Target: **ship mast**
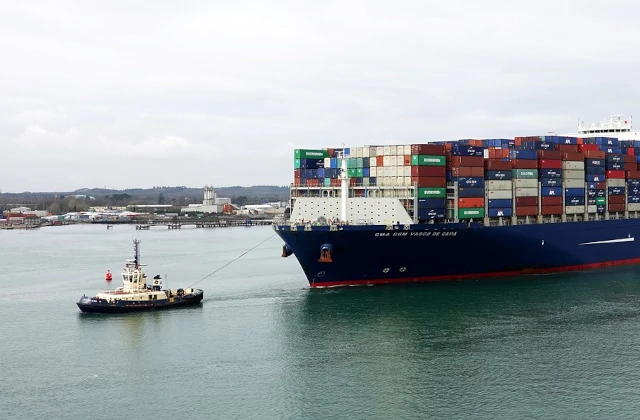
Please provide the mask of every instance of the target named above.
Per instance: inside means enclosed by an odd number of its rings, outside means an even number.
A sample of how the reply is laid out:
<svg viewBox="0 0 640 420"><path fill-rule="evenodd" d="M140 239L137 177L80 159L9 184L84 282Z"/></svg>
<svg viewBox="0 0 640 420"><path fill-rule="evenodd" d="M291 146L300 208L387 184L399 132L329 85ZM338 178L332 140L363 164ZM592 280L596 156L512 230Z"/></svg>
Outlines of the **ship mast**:
<svg viewBox="0 0 640 420"><path fill-rule="evenodd" d="M349 181L347 167L347 159L346 155L343 150L342 155L342 159L339 179L341 180L341 215L340 220L346 224L347 218L347 202L349 191Z"/></svg>
<svg viewBox="0 0 640 420"><path fill-rule="evenodd" d="M139 245L141 241L138 239L134 239L133 244L134 242L134 262L136 270L138 268L139 268L140 261L139 256Z"/></svg>

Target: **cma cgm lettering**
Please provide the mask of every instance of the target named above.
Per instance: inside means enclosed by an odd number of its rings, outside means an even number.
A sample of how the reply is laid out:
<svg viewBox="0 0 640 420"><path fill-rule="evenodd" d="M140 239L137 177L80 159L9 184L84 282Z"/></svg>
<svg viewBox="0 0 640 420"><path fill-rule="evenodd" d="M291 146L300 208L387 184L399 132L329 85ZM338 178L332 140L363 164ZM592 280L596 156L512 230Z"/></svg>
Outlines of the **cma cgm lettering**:
<svg viewBox="0 0 640 420"><path fill-rule="evenodd" d="M607 144L597 143L586 132L575 136L534 136L505 142L470 140L423 145L350 147L350 165L375 167L379 182L372 186L363 169L357 183L339 180L332 171L319 171L325 178L316 191L298 181L292 185L291 220L312 220L310 224L275 223L274 229L284 242L282 256L295 256L311 287L387 283L426 282L579 270L640 263L640 241L634 237L640 230L640 173L635 153L640 144L634 140L607 140ZM296 153L296 159L329 158L330 166L345 164L335 148ZM463 264L459 263L460 249L473 249ZM417 184L427 173L440 181ZM608 135L606 126L599 135L609 139L619 135L615 130ZM345 187L349 194L344 201L340 195ZM441 167L437 172L418 168ZM340 220L338 224L327 224L328 220ZM330 190L323 191L321 185L328 185ZM629 131L629 138L640 134Z"/></svg>

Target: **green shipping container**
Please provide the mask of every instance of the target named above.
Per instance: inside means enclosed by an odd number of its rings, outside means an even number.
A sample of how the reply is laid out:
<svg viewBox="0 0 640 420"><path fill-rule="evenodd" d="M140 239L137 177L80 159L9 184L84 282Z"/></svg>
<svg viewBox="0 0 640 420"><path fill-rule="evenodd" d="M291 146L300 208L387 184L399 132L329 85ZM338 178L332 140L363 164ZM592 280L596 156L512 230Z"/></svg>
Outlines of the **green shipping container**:
<svg viewBox="0 0 640 420"><path fill-rule="evenodd" d="M596 205L606 205L606 197L596 197Z"/></svg>
<svg viewBox="0 0 640 420"><path fill-rule="evenodd" d="M363 158L356 158L356 167L359 168L363 168L364 166Z"/></svg>
<svg viewBox="0 0 640 420"><path fill-rule="evenodd" d="M536 169L512 169L512 177L514 178L529 179L537 179L538 177L538 170Z"/></svg>
<svg viewBox="0 0 640 420"><path fill-rule="evenodd" d="M411 155L411 166L446 166L446 156L424 155Z"/></svg>
<svg viewBox="0 0 640 420"><path fill-rule="evenodd" d="M331 183L331 178L324 178L324 185L325 187L329 187Z"/></svg>
<svg viewBox="0 0 640 420"><path fill-rule="evenodd" d="M446 198L446 188L435 188L421 187L423 188L418 188L418 198Z"/></svg>
<svg viewBox="0 0 640 420"><path fill-rule="evenodd" d="M300 169L301 165L301 163L300 159L295 159L294 162L294 169Z"/></svg>
<svg viewBox="0 0 640 420"><path fill-rule="evenodd" d="M356 175L357 173L356 177L361 178L363 177L363 169L362 167L358 167L356 170Z"/></svg>
<svg viewBox="0 0 640 420"><path fill-rule="evenodd" d="M353 178L357 177L357 169L355 168L350 168L347 170L347 174L349 178Z"/></svg>
<svg viewBox="0 0 640 420"><path fill-rule="evenodd" d="M357 158L348 158L347 165L348 168L356 168L357 166Z"/></svg>
<svg viewBox="0 0 640 420"><path fill-rule="evenodd" d="M294 159L323 159L328 157L328 151L326 150L301 149L294 149Z"/></svg>
<svg viewBox="0 0 640 420"><path fill-rule="evenodd" d="M484 208L459 208L458 211L458 219L475 218L483 218L484 216Z"/></svg>

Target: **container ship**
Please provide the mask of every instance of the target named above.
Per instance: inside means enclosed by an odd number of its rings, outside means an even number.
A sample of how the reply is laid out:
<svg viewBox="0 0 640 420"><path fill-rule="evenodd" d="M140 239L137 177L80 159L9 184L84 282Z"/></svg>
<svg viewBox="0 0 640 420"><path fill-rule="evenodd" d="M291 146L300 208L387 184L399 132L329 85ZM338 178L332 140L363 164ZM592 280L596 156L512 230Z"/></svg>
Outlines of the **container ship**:
<svg viewBox="0 0 640 420"><path fill-rule="evenodd" d="M290 189L291 212L290 221L274 223L273 228L284 242L282 255L297 258L311 286L316 287L438 281L532 274L592 269L640 262L640 243L634 240L640 232L640 143L629 116L615 115L601 123L588 125L580 123L576 134L517 137L510 139L469 139L406 145L391 145L294 150L294 181Z"/></svg>

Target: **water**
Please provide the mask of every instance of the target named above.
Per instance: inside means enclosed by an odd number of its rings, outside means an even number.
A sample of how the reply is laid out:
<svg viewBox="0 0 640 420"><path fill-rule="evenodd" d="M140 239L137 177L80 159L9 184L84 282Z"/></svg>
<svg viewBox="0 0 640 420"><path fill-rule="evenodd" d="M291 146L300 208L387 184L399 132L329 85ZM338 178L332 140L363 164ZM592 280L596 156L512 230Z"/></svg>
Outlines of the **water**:
<svg viewBox="0 0 640 420"><path fill-rule="evenodd" d="M640 418L640 268L629 267L596 272L530 277L507 280L399 286L356 287L310 290L294 257L281 259L281 242L276 236L197 285L205 290L205 299L201 307L125 315L82 315L74 304L79 297L107 287L103 277L107 269L118 274L124 261L132 256L132 238L139 237L148 275L166 274L171 287L189 286L272 235L270 228L193 229L136 231L132 226L117 225L112 231L102 226L63 226L30 231L0 231L0 419L166 419L197 418L288 419L321 418L377 419L435 418L460 419L535 419Z"/></svg>

